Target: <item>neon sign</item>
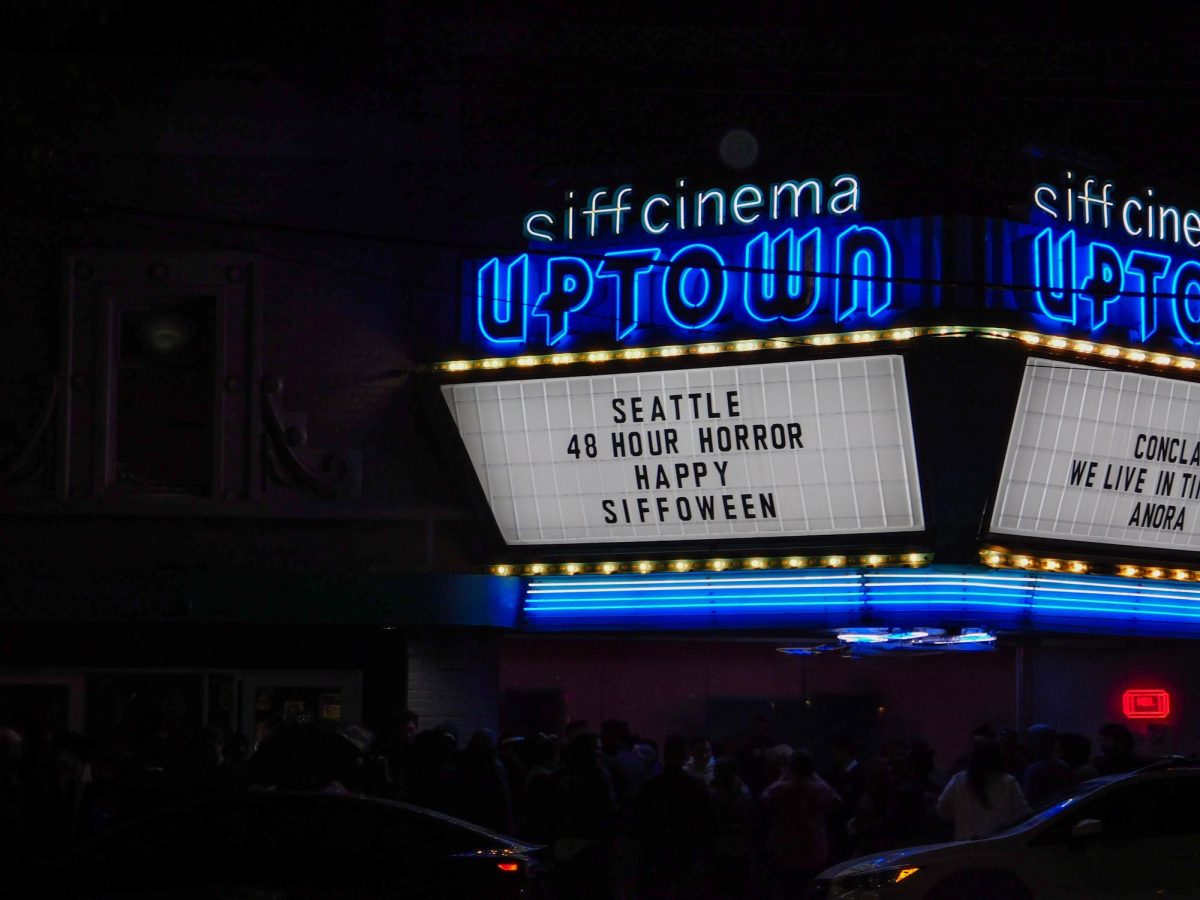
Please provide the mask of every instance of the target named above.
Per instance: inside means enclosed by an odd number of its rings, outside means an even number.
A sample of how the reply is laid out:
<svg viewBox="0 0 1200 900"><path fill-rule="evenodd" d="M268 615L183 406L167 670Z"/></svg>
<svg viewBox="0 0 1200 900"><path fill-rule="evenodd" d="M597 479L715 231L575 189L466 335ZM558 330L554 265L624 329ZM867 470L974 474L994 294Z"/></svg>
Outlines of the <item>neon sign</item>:
<svg viewBox="0 0 1200 900"><path fill-rule="evenodd" d="M1033 222L939 217L864 221L860 181L854 175L743 185L729 192L715 187L692 189L680 178L669 193L639 193L631 184L567 193L562 209L530 211L521 222L526 252L477 260L464 273L463 335L466 343L490 356L510 356L795 335L927 324L979 324L1173 348L1172 352L1193 353L1200 342L1200 261L1183 255L1200 246L1200 211L1178 208L1157 200L1153 188L1129 195L1112 182L1068 173L1059 184L1038 184L1032 190ZM945 289L952 293L952 310L942 310Z"/></svg>
<svg viewBox="0 0 1200 900"><path fill-rule="evenodd" d="M620 342L645 325L702 336L720 315L752 323L799 323L819 312L838 323L854 317L877 318L892 306L895 263L890 239L876 227L854 225L827 232L816 226L799 235L793 228L760 232L748 241L718 239L671 248L651 246L616 250L596 255L522 255L511 261L492 257L478 269L476 291L479 335L491 344L554 347L568 337L608 330L610 338Z"/></svg>
<svg viewBox="0 0 1200 900"><path fill-rule="evenodd" d="M1033 200L1036 207L1052 219L1109 229L1119 227L1128 236L1178 244L1184 243L1193 248L1200 248L1200 212L1189 210L1182 212L1176 207L1154 202L1154 188L1145 188L1143 197L1131 195L1119 202L1111 196L1115 191L1115 183L1088 176L1078 183L1073 172L1065 173L1066 186L1060 189L1045 183L1035 186Z"/></svg>
<svg viewBox="0 0 1200 900"><path fill-rule="evenodd" d="M1168 691L1160 689L1132 689L1124 691L1122 698L1122 709L1125 716L1130 719L1167 719L1170 714L1170 696Z"/></svg>
<svg viewBox="0 0 1200 900"><path fill-rule="evenodd" d="M1081 240L1074 229L1058 233L1046 227L1032 240L1031 259L1034 299L1041 314L1072 329L1084 329L1094 333L1109 325L1133 327L1140 342L1148 342L1160 328L1160 307L1165 306L1169 316L1165 316L1174 336L1191 345L1200 344L1200 262L1193 260L1178 262L1168 255L1139 249L1124 251L1107 242Z"/></svg>
<svg viewBox="0 0 1200 900"><path fill-rule="evenodd" d="M641 202L634 221L643 231L656 238L671 230L681 231L709 227L724 228L726 224L751 225L760 220L800 219L805 215L844 215L858 211L860 188L857 176L846 174L832 179L827 193L819 180L810 178L800 182L792 180L770 184L766 189L754 184L743 184L728 195L718 187L686 193L686 178L676 179L676 195L651 194ZM611 235L618 238L629 230L628 220L634 211L634 187L627 184L614 189L603 187L591 191L582 209L577 209L573 190L566 193L566 206L561 215L545 210L532 211L523 219L523 234L531 241L555 242L598 237L607 221Z"/></svg>
<svg viewBox="0 0 1200 900"><path fill-rule="evenodd" d="M637 197L631 185L595 189L580 203L571 190L561 213L541 209L523 217L523 234L530 242L530 251L511 258L491 257L477 266L469 288L475 301L473 321L465 323L476 339L497 353L576 346L580 341L637 342L653 334L693 340L728 331L874 320L894 309L899 260L896 234L856 221L861 188L855 175L839 175L826 186L816 179L743 185L729 193L717 188L686 191L686 179L677 179L675 193Z"/></svg>

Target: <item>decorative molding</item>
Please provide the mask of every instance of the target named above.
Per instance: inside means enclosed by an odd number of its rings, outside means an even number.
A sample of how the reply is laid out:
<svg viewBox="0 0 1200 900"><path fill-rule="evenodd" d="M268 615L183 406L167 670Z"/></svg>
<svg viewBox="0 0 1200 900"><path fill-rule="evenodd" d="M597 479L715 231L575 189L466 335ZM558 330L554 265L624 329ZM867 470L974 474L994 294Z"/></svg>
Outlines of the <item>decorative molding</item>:
<svg viewBox="0 0 1200 900"><path fill-rule="evenodd" d="M48 461L45 454L34 459L35 450L42 444L54 415L58 394L58 380L53 373L38 373L30 377L29 381L34 389L41 388L45 394L30 436L10 460L0 463L0 484L14 483L20 480L32 480Z"/></svg>
<svg viewBox="0 0 1200 900"><path fill-rule="evenodd" d="M262 379L262 403L264 427L263 462L264 489L273 486L304 491L326 499L360 499L362 492L361 453L357 451L312 449L307 447L307 429L298 425L288 425L288 419L280 409L284 383L282 376L270 375Z"/></svg>

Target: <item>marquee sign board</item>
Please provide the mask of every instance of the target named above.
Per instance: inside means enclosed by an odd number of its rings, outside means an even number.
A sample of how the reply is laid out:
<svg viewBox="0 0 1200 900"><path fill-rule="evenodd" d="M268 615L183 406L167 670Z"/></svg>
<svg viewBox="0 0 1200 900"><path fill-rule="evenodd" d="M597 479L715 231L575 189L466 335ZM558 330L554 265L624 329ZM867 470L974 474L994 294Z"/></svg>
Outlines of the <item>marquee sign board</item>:
<svg viewBox="0 0 1200 900"><path fill-rule="evenodd" d="M1200 551L1200 384L1042 359L1028 360L992 519L992 532L1040 538L1136 546L1173 551Z"/></svg>
<svg viewBox="0 0 1200 900"><path fill-rule="evenodd" d="M535 380L444 385L442 390L505 541L513 545L676 541L696 539L798 537L920 531L924 526L903 361L898 355Z"/></svg>

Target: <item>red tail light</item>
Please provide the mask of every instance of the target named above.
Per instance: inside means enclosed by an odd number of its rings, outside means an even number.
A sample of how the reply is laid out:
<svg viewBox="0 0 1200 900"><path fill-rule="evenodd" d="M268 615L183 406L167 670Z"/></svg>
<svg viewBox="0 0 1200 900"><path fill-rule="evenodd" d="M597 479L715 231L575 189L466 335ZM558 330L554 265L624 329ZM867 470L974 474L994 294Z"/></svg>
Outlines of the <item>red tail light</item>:
<svg viewBox="0 0 1200 900"><path fill-rule="evenodd" d="M501 862L496 864L500 871L510 873L515 873L520 871L520 864L515 862Z"/></svg>

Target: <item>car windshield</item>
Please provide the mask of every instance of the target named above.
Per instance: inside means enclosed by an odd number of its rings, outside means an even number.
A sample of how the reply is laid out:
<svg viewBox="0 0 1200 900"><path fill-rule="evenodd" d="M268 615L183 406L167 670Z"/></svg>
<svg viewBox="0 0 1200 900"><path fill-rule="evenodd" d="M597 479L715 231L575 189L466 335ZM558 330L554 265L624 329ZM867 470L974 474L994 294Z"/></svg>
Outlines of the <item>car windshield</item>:
<svg viewBox="0 0 1200 900"><path fill-rule="evenodd" d="M1065 794L1060 794L1033 807L1030 812L994 836L1005 835L1040 824L1058 815L1061 811L1074 806L1084 797L1109 784L1115 779L1111 777L1106 777L1088 780L1075 786Z"/></svg>

